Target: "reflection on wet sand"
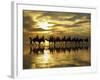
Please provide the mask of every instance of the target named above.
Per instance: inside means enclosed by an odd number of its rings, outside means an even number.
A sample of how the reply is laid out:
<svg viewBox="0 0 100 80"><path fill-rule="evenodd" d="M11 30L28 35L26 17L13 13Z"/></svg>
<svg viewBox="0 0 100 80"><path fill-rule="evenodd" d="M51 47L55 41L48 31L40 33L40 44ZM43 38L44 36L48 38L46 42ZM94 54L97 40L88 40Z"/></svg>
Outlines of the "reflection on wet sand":
<svg viewBox="0 0 100 80"><path fill-rule="evenodd" d="M24 54L25 52L27 53L22 56L24 56L23 59L23 64L24 62L23 68L25 69L44 68L48 68L63 67L72 67L85 66L89 66L91 65L90 56L90 49L88 45L89 44L81 43L79 44L81 45L76 44L73 46L72 47L71 43L66 43L64 47L61 47L61 45L57 44L55 46L51 45L46 40L44 44L42 44L38 45L38 46L34 44L35 45L31 44L33 45L28 45L24 46Z"/></svg>

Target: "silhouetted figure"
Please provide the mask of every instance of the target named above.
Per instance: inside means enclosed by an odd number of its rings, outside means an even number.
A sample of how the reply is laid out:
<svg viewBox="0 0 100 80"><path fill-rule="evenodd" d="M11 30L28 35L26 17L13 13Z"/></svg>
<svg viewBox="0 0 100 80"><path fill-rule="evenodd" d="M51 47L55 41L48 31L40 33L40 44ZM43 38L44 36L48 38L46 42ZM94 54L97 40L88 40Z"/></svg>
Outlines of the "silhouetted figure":
<svg viewBox="0 0 100 80"><path fill-rule="evenodd" d="M71 42L71 38L69 37L65 40Z"/></svg>
<svg viewBox="0 0 100 80"><path fill-rule="evenodd" d="M62 41L66 41L65 35L62 39Z"/></svg>
<svg viewBox="0 0 100 80"><path fill-rule="evenodd" d="M88 38L87 38L83 40L86 42L88 42Z"/></svg>
<svg viewBox="0 0 100 80"><path fill-rule="evenodd" d="M39 42L40 45L40 43L45 41L44 36L41 38L40 37L37 41Z"/></svg>
<svg viewBox="0 0 100 80"><path fill-rule="evenodd" d="M55 38L52 36L51 35L48 41L51 42L56 42Z"/></svg>
<svg viewBox="0 0 100 80"><path fill-rule="evenodd" d="M55 40L56 42L60 42L60 38L58 36Z"/></svg>
<svg viewBox="0 0 100 80"><path fill-rule="evenodd" d="M29 37L30 43L31 44L32 44L32 40L33 41L31 37Z"/></svg>
<svg viewBox="0 0 100 80"><path fill-rule="evenodd" d="M33 42L35 42L39 40L38 34L34 39L33 37Z"/></svg>

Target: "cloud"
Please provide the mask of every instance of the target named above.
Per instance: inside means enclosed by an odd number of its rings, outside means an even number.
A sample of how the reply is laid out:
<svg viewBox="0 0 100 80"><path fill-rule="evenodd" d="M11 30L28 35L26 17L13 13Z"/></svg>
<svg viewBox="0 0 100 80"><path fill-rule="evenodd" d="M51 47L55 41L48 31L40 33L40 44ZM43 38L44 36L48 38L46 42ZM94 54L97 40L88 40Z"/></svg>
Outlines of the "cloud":
<svg viewBox="0 0 100 80"><path fill-rule="evenodd" d="M82 34L84 33L82 32L89 34L90 32L91 23L90 25L91 21L91 14L87 13L80 13L64 12L58 12L44 11L24 10L23 13L23 27L25 30L23 31L36 32L51 31L63 31L67 33L69 32L71 34L75 33ZM48 27L50 27L50 29L46 30L40 28L38 24L38 23L42 21L46 21L49 23L47 24L52 24L54 25Z"/></svg>

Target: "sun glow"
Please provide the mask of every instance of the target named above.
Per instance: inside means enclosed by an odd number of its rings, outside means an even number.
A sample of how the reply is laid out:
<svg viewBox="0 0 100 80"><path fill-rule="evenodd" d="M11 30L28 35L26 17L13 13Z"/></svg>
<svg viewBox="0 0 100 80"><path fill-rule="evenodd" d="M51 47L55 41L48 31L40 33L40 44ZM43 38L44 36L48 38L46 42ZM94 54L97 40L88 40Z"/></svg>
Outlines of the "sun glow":
<svg viewBox="0 0 100 80"><path fill-rule="evenodd" d="M53 26L53 24L50 24L46 21L42 21L38 23L39 27L45 30L51 29L49 27L49 26Z"/></svg>
<svg viewBox="0 0 100 80"><path fill-rule="evenodd" d="M36 62L42 64L40 63L44 64L49 63L54 61L53 57L51 56L50 51L49 49L45 49L44 52L44 54L42 55L40 55L36 58Z"/></svg>
<svg viewBox="0 0 100 80"><path fill-rule="evenodd" d="M49 53L51 52L48 50L44 50L44 54L43 59L44 59L44 63L48 63L48 62L51 57Z"/></svg>

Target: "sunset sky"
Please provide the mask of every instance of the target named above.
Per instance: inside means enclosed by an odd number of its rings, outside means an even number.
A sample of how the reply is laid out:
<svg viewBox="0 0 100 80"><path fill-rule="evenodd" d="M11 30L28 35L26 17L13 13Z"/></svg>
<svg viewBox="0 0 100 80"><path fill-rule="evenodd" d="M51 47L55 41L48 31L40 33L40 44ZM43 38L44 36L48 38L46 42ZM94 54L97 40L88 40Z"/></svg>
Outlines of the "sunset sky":
<svg viewBox="0 0 100 80"><path fill-rule="evenodd" d="M91 64L91 53L90 55L91 38L90 34L91 30L91 14L87 13L80 13L66 12L62 12L44 11L24 10L23 10L23 69L27 69L44 68L50 68L65 67L90 66Z"/></svg>
<svg viewBox="0 0 100 80"><path fill-rule="evenodd" d="M58 12L44 11L40 11L28 10L24 10L23 13L23 29L25 33L46 33L44 34L48 33L55 34L57 33L58 34L62 33L64 35L81 35L88 36L90 35L91 23L90 25L91 21L90 22L91 15L88 13L80 13L64 12Z"/></svg>

